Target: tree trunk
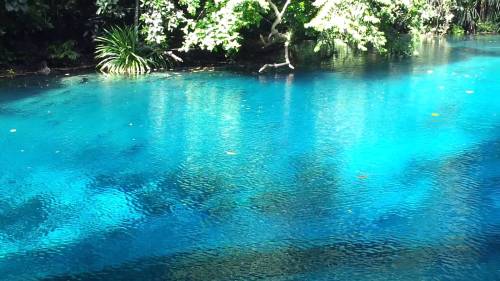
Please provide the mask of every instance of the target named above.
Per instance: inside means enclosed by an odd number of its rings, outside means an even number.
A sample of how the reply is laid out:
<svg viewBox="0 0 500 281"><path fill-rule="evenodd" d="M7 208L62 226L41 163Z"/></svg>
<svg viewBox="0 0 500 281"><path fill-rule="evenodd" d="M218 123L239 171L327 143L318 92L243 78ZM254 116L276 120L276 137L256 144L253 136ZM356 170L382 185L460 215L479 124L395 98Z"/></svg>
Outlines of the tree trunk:
<svg viewBox="0 0 500 281"><path fill-rule="evenodd" d="M487 6L486 0L482 0L480 3L480 6L479 17L481 21L485 21L486 17L486 4Z"/></svg>
<svg viewBox="0 0 500 281"><path fill-rule="evenodd" d="M137 34L138 34L139 28L139 18L140 0L136 0L135 3L134 23L134 29L136 33Z"/></svg>

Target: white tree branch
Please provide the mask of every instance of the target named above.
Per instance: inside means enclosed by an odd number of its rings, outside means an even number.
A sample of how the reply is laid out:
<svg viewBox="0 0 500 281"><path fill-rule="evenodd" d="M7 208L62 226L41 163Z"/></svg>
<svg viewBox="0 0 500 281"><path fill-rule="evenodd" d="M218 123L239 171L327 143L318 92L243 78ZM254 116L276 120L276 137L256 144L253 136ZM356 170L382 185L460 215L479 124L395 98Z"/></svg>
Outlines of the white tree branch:
<svg viewBox="0 0 500 281"><path fill-rule="evenodd" d="M178 62L183 62L183 59L176 55L171 51L166 51L165 54L169 56L173 59Z"/></svg>
<svg viewBox="0 0 500 281"><path fill-rule="evenodd" d="M280 63L268 64L263 65L259 70L259 73L261 73L267 69L268 68L275 68L275 69L280 67L287 66L291 69L292 69L293 71L294 67L291 63L289 57L289 43L287 40L285 43L285 51L284 49L285 55L285 62Z"/></svg>
<svg viewBox="0 0 500 281"><path fill-rule="evenodd" d="M260 38L263 44L263 48L265 48L276 43L284 43L285 58L285 62L279 63L270 64L266 64L260 68L259 72L263 72L268 68L276 68L284 66L288 66L290 69L294 69L294 67L291 63L289 57L289 46L291 39L291 33L283 34L278 31L277 27L282 21L287 8L290 4L292 0L287 0L280 11L278 7L271 0L267 0L275 15L275 19L271 26L271 30L266 39L261 34Z"/></svg>

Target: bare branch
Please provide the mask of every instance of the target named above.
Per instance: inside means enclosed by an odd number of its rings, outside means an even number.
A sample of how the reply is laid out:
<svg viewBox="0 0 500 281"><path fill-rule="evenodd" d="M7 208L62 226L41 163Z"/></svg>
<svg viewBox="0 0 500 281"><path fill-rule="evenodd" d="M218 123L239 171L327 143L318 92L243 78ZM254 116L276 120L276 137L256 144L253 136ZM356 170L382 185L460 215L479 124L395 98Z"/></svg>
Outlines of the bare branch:
<svg viewBox="0 0 500 281"><path fill-rule="evenodd" d="M293 65L291 63L289 57L289 43L287 40L285 43L285 51L284 49L285 55L285 62L279 63L270 64L266 64L259 69L259 73L261 73L267 69L270 68L275 68L275 69L280 67L287 66L291 69L295 69Z"/></svg>
<svg viewBox="0 0 500 281"><path fill-rule="evenodd" d="M178 62L183 62L182 58L181 58L173 53L172 51L166 51L165 54L169 56L173 59Z"/></svg>
<svg viewBox="0 0 500 281"><path fill-rule="evenodd" d="M294 68L291 64L284 62L283 63L267 64L266 64L259 69L259 73L261 73L267 69L268 68L277 68L281 67L286 66L288 65L290 69L294 69Z"/></svg>
<svg viewBox="0 0 500 281"><path fill-rule="evenodd" d="M268 68L276 68L284 66L288 66L290 69L294 69L294 68L290 61L289 56L289 46L291 39L291 33L283 34L278 31L277 27L282 21L287 8L290 4L292 0L287 0L280 11L278 7L271 0L267 0L275 15L275 19L272 24L270 33L268 34L267 38L261 35L260 36L261 41L263 45L263 48L267 48L267 47L276 43L284 43L285 58L285 62L281 63L270 64L266 64L260 68L259 72L263 72Z"/></svg>
<svg viewBox="0 0 500 281"><path fill-rule="evenodd" d="M275 19L272 24L270 33L269 34L267 40L271 40L272 37L280 34L278 30L276 29L277 25L281 23L282 21L283 16L286 11L287 7L291 4L291 0L287 0L284 5L281 11L278 8L271 0L267 0L267 1L273 10L276 18Z"/></svg>

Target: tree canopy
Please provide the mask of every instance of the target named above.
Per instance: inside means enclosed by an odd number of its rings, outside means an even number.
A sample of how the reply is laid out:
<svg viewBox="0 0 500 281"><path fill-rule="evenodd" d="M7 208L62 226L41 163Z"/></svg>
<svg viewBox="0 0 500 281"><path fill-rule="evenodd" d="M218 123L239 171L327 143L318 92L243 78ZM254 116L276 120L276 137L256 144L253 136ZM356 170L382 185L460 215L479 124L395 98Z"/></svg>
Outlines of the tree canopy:
<svg viewBox="0 0 500 281"><path fill-rule="evenodd" d="M93 48L96 38L113 26L133 26L139 43L138 52L145 48L149 50L147 54L160 54L165 59L181 60L184 54L193 50L203 50L231 57L239 53L244 45L259 43L261 48L275 50L277 45L283 50L276 60L265 64L261 71L274 67L286 66L293 68L289 46L304 40L315 40L316 50L329 49L342 45L362 51L373 50L388 55L413 55L413 45L422 33L445 34L451 31L458 33L482 31L498 31L500 24L500 0L96 0L93 6L82 0L55 1L33 0L0 0L0 61L5 61L16 52L16 43L34 40L25 38L45 38L46 44L44 54L47 58L74 59L79 57L78 53Z"/></svg>

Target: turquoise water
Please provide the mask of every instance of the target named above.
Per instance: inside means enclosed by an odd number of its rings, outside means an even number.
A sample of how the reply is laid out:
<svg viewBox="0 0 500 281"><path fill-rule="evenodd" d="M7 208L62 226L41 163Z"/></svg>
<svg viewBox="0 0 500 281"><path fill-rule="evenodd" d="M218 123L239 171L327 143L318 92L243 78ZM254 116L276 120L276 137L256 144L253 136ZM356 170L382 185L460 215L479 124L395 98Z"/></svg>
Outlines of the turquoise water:
<svg viewBox="0 0 500 281"><path fill-rule="evenodd" d="M389 62L369 56L348 60L339 59L322 70L262 75L227 71L171 72L132 79L107 77L93 74L63 77L20 79L0 82L0 280L379 280L500 280L500 36L429 43L422 49L420 57Z"/></svg>

